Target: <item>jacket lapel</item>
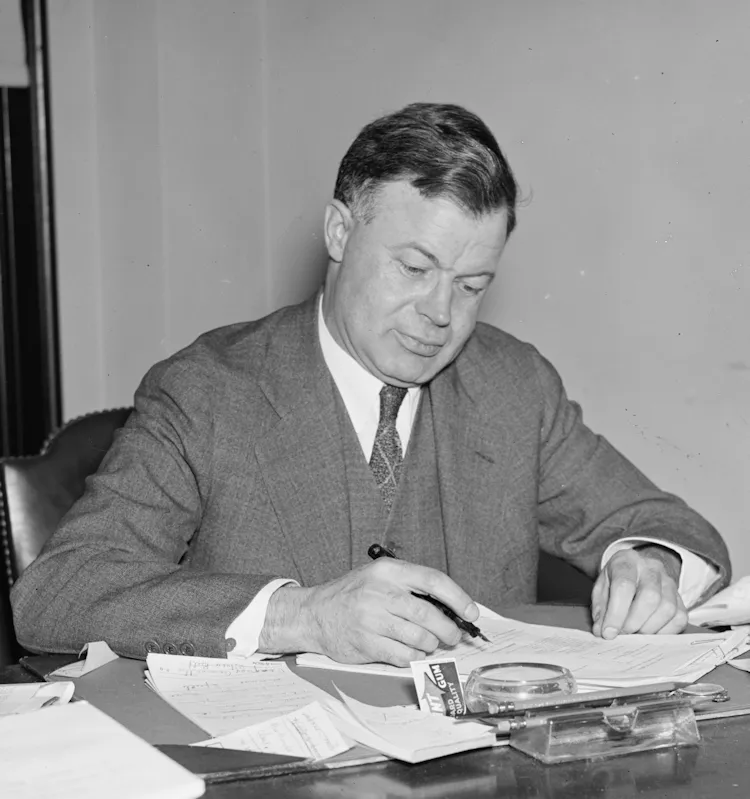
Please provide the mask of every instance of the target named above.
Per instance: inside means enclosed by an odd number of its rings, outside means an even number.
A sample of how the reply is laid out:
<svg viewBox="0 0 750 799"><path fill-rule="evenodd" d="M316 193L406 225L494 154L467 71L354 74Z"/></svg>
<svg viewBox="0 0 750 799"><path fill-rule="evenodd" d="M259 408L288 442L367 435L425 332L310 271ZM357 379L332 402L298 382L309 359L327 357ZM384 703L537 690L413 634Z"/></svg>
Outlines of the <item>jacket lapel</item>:
<svg viewBox="0 0 750 799"><path fill-rule="evenodd" d="M307 585L316 584L335 578L351 568L350 527L343 455L335 404L335 386L323 359L317 332L317 297L296 309L289 309L289 322L276 333L267 360L267 369L260 382L261 388L279 416L279 422L255 445L255 453L266 487L302 582Z"/></svg>
<svg viewBox="0 0 750 799"><path fill-rule="evenodd" d="M503 522L511 492L506 491L515 481L512 472L515 462L512 433L498 417L497 409L502 407L502 397L491 396L479 367L465 351L456 363L439 375L429 387L435 430L435 444L445 536L448 574L470 593L474 599L490 606L497 604L496 598L511 581L507 572L513 565L513 532Z"/></svg>

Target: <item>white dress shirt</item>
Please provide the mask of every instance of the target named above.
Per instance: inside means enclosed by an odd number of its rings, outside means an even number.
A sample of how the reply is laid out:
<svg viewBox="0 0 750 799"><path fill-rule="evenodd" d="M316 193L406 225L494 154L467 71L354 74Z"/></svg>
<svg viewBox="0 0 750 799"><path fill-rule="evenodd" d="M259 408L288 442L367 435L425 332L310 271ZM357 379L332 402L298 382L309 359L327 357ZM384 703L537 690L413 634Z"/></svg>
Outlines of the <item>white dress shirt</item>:
<svg viewBox="0 0 750 799"><path fill-rule="evenodd" d="M318 313L318 331L323 357L343 400L366 459L370 459L379 420L380 393L383 383L372 375L337 344L327 327L323 318L321 297ZM228 658L269 657L256 652L270 598L277 589L286 584L298 584L294 579L279 578L269 582L253 599L247 607L227 628ZM675 551L682 560L679 589L683 601L688 608L697 601L707 587L716 579L718 572L715 567L690 551L656 539L641 537L623 538L610 545L603 553L601 567L618 551L647 543L659 544ZM404 454L407 449L422 390L417 386L408 390L399 410L396 425Z"/></svg>

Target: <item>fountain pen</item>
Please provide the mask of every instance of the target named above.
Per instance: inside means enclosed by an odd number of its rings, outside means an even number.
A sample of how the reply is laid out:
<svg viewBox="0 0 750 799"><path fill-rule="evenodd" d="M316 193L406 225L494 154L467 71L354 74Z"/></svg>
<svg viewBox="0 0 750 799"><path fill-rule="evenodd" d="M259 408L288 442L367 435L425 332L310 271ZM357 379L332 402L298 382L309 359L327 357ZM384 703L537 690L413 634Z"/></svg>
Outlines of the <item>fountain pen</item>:
<svg viewBox="0 0 750 799"><path fill-rule="evenodd" d="M430 603L440 610L449 618L454 622L459 629L475 638L479 637L486 642L490 642L476 625L463 619L442 602L430 595L413 592L413 595ZM379 544L372 544L368 550L368 556L373 559L384 557L396 558L396 555L389 549Z"/></svg>

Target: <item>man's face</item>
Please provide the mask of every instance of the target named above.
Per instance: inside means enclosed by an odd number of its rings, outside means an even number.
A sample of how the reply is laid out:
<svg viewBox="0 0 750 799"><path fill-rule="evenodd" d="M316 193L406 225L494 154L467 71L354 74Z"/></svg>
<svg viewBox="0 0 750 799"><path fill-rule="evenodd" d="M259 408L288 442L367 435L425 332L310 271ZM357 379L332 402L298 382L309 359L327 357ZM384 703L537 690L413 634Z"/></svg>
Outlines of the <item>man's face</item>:
<svg viewBox="0 0 750 799"><path fill-rule="evenodd" d="M407 181L387 184L378 193L375 215L367 224L353 218L346 206L333 200L326 212L326 239L331 260L327 276L323 308L327 327L340 345L369 372L386 383L410 387L428 382L456 357L474 329L481 302L493 278L506 241L506 213L502 211L475 219L448 199L425 199Z"/></svg>

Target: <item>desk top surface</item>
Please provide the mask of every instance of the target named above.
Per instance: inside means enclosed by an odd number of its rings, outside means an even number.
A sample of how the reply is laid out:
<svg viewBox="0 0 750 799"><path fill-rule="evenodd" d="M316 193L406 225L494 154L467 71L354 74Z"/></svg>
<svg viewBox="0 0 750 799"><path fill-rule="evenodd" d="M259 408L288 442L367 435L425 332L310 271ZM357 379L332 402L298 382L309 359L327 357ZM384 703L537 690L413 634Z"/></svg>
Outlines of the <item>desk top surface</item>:
<svg viewBox="0 0 750 799"><path fill-rule="evenodd" d="M477 751L416 765L407 765L391 762L324 773L318 772L265 779L253 789L252 782L211 786L205 795L217 799L262 795L265 799L307 797L354 797L358 799L394 797L432 798L457 797L480 799L491 797L562 799L621 799L627 797L649 797L663 799L705 799L709 797L747 797L750 784L750 727L747 717L705 722L701 724L702 743L698 746L629 755L596 761L583 761L546 767L510 748Z"/></svg>
<svg viewBox="0 0 750 799"><path fill-rule="evenodd" d="M393 761L363 766L209 785L206 794L207 799L225 799L256 796L272 799L276 797L354 797L361 798L412 797L422 799L505 797L559 799L650 797L689 799L708 797L746 797L750 789L750 716L702 721L700 725L701 745L551 766L545 766L507 747L464 753L416 765L401 764ZM555 621L563 626L580 626L581 609L555 608ZM549 621L548 609L525 609L507 614L529 621ZM30 677L19 667L0 668L0 681L25 681ZM731 681L745 681L750 696L750 675L732 669Z"/></svg>

